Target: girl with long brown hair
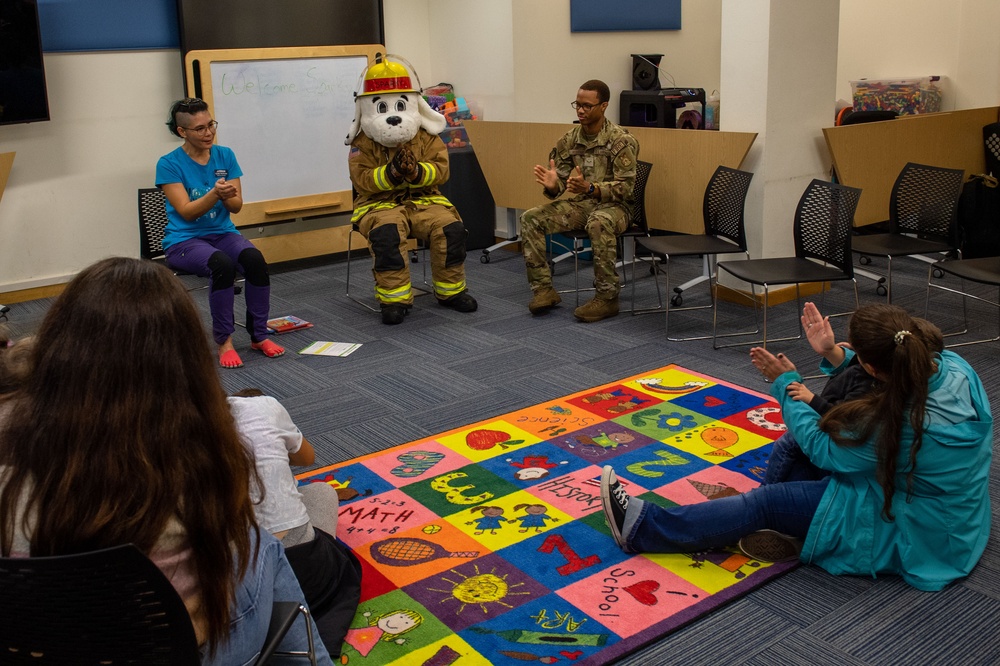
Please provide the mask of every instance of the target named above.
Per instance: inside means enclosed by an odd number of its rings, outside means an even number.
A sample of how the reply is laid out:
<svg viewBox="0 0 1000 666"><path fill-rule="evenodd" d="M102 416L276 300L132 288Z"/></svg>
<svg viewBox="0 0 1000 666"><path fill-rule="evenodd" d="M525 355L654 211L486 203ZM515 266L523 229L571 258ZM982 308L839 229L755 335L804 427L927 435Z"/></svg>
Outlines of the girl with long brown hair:
<svg viewBox="0 0 1000 666"><path fill-rule="evenodd" d="M36 337L29 374L20 388L3 400L0 434L0 552L6 556L45 556L71 554L131 543L149 556L172 582L190 613L199 643L221 664L260 647L269 618L247 618L236 604L262 586L291 600L303 597L279 547L258 529L250 496L250 481L256 478L255 462L239 439L196 308L178 280L165 267L137 259L107 258L78 274L49 310Z"/></svg>
<svg viewBox="0 0 1000 666"><path fill-rule="evenodd" d="M851 318L847 337L852 348L842 351L841 371L855 354L866 371L880 381L863 397L838 404L823 416L788 393L789 385L803 380L789 359L757 347L750 351L753 363L772 383L771 394L779 400L786 425L811 463L830 474L818 479L768 483L742 495L668 509L631 497L609 465L602 475L602 505L615 540L625 550L641 552L688 552L732 544L758 530L774 530L784 538L804 540L799 558L836 574L897 574L917 589L934 591L971 572L986 547L990 528L989 476L993 423L987 394L975 371L955 353L940 349L941 331L896 306L877 304L860 307ZM828 318L803 316L810 338L821 335L832 349L834 341Z"/></svg>

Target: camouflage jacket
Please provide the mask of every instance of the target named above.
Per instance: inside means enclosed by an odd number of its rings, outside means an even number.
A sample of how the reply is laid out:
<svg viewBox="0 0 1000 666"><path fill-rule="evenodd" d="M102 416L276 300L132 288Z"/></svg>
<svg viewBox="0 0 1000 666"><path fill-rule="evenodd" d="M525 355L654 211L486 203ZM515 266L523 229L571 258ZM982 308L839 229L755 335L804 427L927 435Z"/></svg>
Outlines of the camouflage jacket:
<svg viewBox="0 0 1000 666"><path fill-rule="evenodd" d="M351 143L349 158L349 175L355 191L353 223L370 211L394 207L406 202L428 205L434 203L452 207L451 202L440 193L439 186L447 181L450 175L447 148L439 137L420 129L415 137L405 144L412 151L418 162L421 172L416 182L393 183L388 173L388 165L399 148L389 148L375 142L362 132Z"/></svg>
<svg viewBox="0 0 1000 666"><path fill-rule="evenodd" d="M573 169L579 166L585 180L594 183L600 190L600 203L621 203L630 215L632 207L632 195L636 174L636 165L639 149L638 141L625 129L605 118L605 125L596 137L588 138L578 124L561 138L550 154L550 159L554 160L559 180L557 193L544 192L548 198L556 199L566 190L566 181ZM572 200L593 200L587 194L575 195Z"/></svg>

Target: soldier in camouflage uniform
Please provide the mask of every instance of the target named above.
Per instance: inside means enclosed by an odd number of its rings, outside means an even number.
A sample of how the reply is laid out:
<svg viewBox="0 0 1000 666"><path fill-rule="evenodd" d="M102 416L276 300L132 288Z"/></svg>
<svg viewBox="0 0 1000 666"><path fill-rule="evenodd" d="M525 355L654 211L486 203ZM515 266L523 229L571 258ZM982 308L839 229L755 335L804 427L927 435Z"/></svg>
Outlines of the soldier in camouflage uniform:
<svg viewBox="0 0 1000 666"><path fill-rule="evenodd" d="M580 321L593 322L618 314L619 279L615 267L617 260L617 237L628 227L632 210L632 195L636 174L638 143L626 130L606 119L604 115L610 94L607 84L592 79L581 86L574 104L580 123L561 138L551 153L548 168L536 164L534 171L536 181L543 186L545 197L556 200L566 191L576 196L535 207L525 212L521 218L521 238L528 280L534 295L528 307L533 314L544 313L562 300L553 287L545 249L546 235L573 229L585 229L590 237L593 255L595 298L573 311Z"/></svg>

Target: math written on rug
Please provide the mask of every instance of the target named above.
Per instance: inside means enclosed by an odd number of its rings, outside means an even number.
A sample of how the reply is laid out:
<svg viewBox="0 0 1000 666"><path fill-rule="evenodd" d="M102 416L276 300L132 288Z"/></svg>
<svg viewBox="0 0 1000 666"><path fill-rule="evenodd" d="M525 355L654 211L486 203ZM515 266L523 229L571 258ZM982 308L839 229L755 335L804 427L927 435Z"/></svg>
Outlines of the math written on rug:
<svg viewBox="0 0 1000 666"><path fill-rule="evenodd" d="M784 431L778 407L768 397L677 366L671 366L303 475L298 483L330 483L341 498L337 536L354 550L364 566L361 604L343 645L342 663L440 666L471 664L604 664L635 650L794 567L795 563L767 564L750 559L734 548L688 554L626 554L616 546L603 519L598 482L602 465L611 463L631 494L665 506L701 502L750 490L762 480L771 441Z"/></svg>

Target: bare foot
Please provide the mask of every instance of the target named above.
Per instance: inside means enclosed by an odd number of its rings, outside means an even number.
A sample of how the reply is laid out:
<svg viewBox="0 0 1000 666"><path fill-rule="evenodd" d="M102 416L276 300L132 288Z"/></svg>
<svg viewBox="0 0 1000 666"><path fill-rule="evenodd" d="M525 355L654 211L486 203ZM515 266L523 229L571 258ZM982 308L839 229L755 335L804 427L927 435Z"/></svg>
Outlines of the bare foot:
<svg viewBox="0 0 1000 666"><path fill-rule="evenodd" d="M762 347L755 347L750 350L751 363L770 381L773 381L784 372L795 371L796 367L787 357L780 353L776 356Z"/></svg>

